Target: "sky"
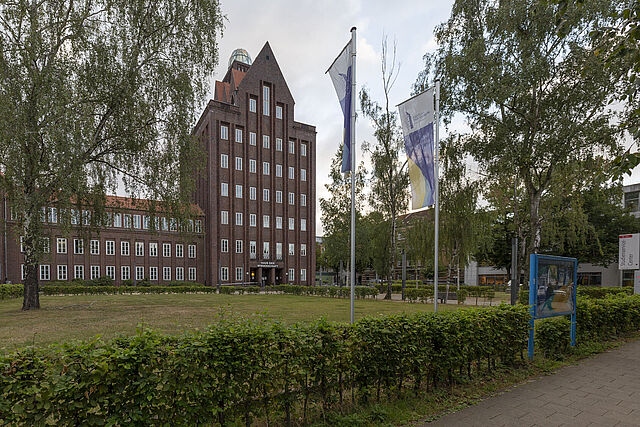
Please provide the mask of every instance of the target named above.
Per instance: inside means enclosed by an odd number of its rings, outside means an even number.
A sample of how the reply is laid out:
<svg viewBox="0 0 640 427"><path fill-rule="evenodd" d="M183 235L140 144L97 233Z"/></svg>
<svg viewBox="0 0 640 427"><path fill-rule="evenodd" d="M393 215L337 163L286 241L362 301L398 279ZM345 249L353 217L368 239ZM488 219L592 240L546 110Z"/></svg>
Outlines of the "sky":
<svg viewBox="0 0 640 427"><path fill-rule="evenodd" d="M219 42L219 64L210 80L222 80L227 71L228 59L235 48L245 48L253 59L265 43L269 42L295 100L295 120L316 126L317 133L316 148L316 235L323 235L319 200L328 195L324 185L328 182L329 165L341 142L343 123L342 113L330 78L325 72L350 38L350 27L357 26L357 55L356 80L358 92L364 86L369 90L374 100L383 100L380 56L382 39L386 35L390 46L397 41L397 59L401 67L390 97L391 105L396 105L409 97L418 74L424 67L423 55L436 50L437 46L433 33L436 26L448 19L453 1L449 0L432 1L416 0L391 1L329 0L272 0L259 2L246 0L221 0L222 13L226 15L225 28ZM360 148L363 141L374 142L373 129L369 121L360 114L356 125L357 163L364 158ZM625 184L640 182L640 167L624 180ZM466 131L463 120L454 120L451 127L458 131ZM441 137L446 136L446 129L442 129Z"/></svg>

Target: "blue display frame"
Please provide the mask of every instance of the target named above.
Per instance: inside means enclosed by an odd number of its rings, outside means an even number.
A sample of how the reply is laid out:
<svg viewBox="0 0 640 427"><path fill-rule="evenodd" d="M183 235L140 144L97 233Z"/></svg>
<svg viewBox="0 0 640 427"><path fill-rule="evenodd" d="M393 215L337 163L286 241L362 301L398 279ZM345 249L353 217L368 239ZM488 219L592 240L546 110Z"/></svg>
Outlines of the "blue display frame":
<svg viewBox="0 0 640 427"><path fill-rule="evenodd" d="M572 316L571 317L570 346L575 346L576 338L576 315L577 273L577 259L565 257L535 254L530 254L530 261L529 290L530 321L528 349L528 356L529 360L533 360L534 350L534 336L535 320L537 319L568 315ZM542 315L537 312L538 302L538 296L539 278L538 276L540 260L549 261L557 261L565 263L572 262L573 266L572 306L572 310L567 312L560 312Z"/></svg>

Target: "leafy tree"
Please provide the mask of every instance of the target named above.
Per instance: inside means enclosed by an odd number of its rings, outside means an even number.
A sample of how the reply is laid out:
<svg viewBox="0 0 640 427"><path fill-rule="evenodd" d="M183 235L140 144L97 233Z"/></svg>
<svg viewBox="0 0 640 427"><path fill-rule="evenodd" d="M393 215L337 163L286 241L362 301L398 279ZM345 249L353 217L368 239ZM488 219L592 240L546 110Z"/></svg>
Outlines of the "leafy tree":
<svg viewBox="0 0 640 427"><path fill-rule="evenodd" d="M176 217L190 198L199 150L197 142L190 134L196 109L205 95L209 76L218 60L217 40L224 21L217 0L161 0L157 1L97 0L92 2L15 0L0 2L0 166L0 190L6 194L10 205L22 214L17 232L24 236L25 262L24 310L39 308L37 269L43 255L42 246L44 231L40 218L43 207L54 206L63 212L73 206L90 207L92 225L97 226L103 217L106 192L115 193L121 182L127 192L165 201L164 209L173 209Z"/></svg>
<svg viewBox="0 0 640 427"><path fill-rule="evenodd" d="M369 264L374 270L379 277L389 279L391 271L391 250L390 241L388 237L390 232L391 225L389 220L385 219L384 215L378 211L373 211L364 217L364 225L367 232L366 246Z"/></svg>

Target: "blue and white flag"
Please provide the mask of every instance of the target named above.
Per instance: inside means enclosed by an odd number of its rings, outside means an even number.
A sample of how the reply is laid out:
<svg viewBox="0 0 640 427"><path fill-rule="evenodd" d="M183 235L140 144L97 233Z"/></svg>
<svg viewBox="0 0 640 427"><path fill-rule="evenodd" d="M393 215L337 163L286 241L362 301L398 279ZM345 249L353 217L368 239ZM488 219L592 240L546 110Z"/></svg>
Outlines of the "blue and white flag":
<svg viewBox="0 0 640 427"><path fill-rule="evenodd" d="M408 159L408 168L412 192L412 209L418 209L434 205L435 178L434 171L434 100L435 88L432 88L406 101L398 106L402 125L406 152Z"/></svg>
<svg viewBox="0 0 640 427"><path fill-rule="evenodd" d="M328 71L336 91L344 115L343 152L341 172L344 173L351 170L351 117L353 105L352 104L352 75L351 52L351 43L348 43L330 67Z"/></svg>

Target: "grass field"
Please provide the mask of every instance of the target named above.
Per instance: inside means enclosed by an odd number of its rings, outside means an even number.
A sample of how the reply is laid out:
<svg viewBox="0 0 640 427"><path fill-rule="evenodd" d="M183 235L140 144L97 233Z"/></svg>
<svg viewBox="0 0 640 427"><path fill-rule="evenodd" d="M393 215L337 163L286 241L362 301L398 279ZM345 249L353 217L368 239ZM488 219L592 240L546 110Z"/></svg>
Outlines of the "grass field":
<svg viewBox="0 0 640 427"><path fill-rule="evenodd" d="M0 348L2 352L26 345L46 345L73 339L87 339L97 335L110 339L119 334L133 335L140 324L167 333L177 333L204 327L217 321L221 315L234 316L250 316L259 313L286 323L309 321L324 317L331 321L349 321L349 299L279 295L164 294L160 295L100 295L78 296L41 296L41 309L37 311L21 312L22 299L0 300ZM433 304L413 304L376 300L356 300L356 319L369 315L433 311ZM455 304L440 305L439 310L454 310L459 308Z"/></svg>

